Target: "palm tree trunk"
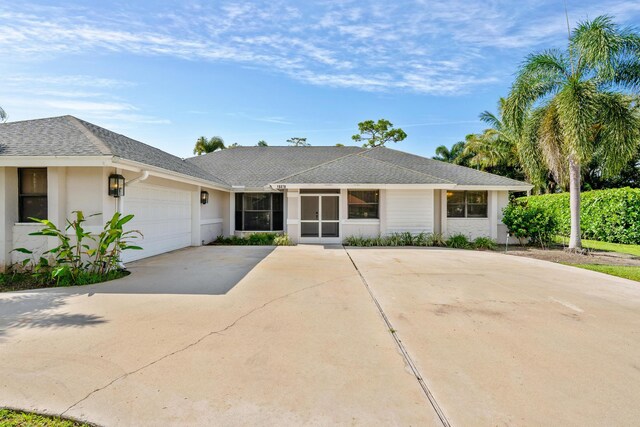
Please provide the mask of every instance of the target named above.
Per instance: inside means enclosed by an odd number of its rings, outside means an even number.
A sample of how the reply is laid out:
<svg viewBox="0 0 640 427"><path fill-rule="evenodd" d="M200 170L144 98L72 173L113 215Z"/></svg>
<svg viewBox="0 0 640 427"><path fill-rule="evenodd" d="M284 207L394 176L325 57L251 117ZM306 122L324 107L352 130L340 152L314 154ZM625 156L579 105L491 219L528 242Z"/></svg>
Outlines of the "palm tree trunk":
<svg viewBox="0 0 640 427"><path fill-rule="evenodd" d="M582 249L581 238L580 213L580 193L581 185L580 164L572 158L570 158L569 163L570 186L569 190L570 194L571 230L569 245L569 250L578 250Z"/></svg>

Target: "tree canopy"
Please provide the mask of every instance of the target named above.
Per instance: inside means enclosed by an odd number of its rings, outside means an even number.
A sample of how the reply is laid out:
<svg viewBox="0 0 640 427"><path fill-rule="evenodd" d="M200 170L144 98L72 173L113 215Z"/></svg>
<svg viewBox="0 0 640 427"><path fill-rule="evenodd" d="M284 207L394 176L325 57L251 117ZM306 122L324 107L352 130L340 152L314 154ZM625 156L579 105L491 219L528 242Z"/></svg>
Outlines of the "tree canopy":
<svg viewBox="0 0 640 427"><path fill-rule="evenodd" d="M357 142L363 142L364 147L384 146L388 142L392 142L396 143L403 140L408 136L401 128L394 129L392 123L385 119L379 119L378 121L368 120L358 123L359 133L352 136L352 139Z"/></svg>
<svg viewBox="0 0 640 427"><path fill-rule="evenodd" d="M292 137L286 140L291 146L310 146L310 145L307 141L306 137Z"/></svg>
<svg viewBox="0 0 640 427"><path fill-rule="evenodd" d="M563 185L568 182L571 195L572 226L569 249L581 249L580 197L582 170L595 159L600 159L600 171L605 178L617 175L637 153L640 136L640 111L638 105L638 90L640 86L640 36L630 29L620 28L609 16L600 16L590 21L582 22L570 33L567 50L550 50L529 55L518 71L504 107L504 117L516 134L540 152L555 181Z"/></svg>
<svg viewBox="0 0 640 427"><path fill-rule="evenodd" d="M196 142L193 152L194 154L199 155L210 153L219 150L225 149L225 145L223 140L220 136L215 136L209 139L203 136L201 136Z"/></svg>

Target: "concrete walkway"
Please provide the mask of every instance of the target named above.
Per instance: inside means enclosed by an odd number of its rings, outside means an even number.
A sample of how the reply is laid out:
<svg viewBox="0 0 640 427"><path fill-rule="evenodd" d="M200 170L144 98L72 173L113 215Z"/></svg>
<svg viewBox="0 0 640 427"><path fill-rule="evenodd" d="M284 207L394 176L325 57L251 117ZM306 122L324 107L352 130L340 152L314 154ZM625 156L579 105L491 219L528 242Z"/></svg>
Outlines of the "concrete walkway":
<svg viewBox="0 0 640 427"><path fill-rule="evenodd" d="M293 247L207 247L187 249L131 264L132 275L118 281L84 287L0 294L0 405L70 416L107 426L174 425L443 425L406 360L412 361L436 402L451 425L631 425L640 420L640 287L637 283L546 262L483 252L424 249L349 249L348 254L342 247L301 246ZM369 293L369 289L390 323L392 332ZM394 334L407 354L400 353Z"/></svg>

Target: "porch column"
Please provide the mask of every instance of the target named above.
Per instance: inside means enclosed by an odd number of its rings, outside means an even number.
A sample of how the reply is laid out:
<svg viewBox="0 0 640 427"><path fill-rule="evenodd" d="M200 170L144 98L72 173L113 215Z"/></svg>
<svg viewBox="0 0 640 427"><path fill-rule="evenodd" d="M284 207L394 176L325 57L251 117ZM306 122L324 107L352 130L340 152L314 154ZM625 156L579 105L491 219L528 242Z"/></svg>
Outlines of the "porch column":
<svg viewBox="0 0 640 427"><path fill-rule="evenodd" d="M286 189L287 205L286 221L288 233L290 240L295 244L299 243L300 230L299 193L299 189Z"/></svg>
<svg viewBox="0 0 640 427"><path fill-rule="evenodd" d="M440 205L441 213L440 218L441 216L441 234L446 237L448 232L447 227L448 222L447 221L447 192L449 191L444 189L440 191L441 202Z"/></svg>
<svg viewBox="0 0 640 427"><path fill-rule="evenodd" d="M0 272L2 272L11 265L12 259L11 252L13 249L13 226L18 220L18 187L17 168L2 167L0 170L0 230L1 234L0 239Z"/></svg>
<svg viewBox="0 0 640 427"><path fill-rule="evenodd" d="M498 235L497 227L498 219L498 191L488 191L488 212L490 228L489 232L490 234L490 238L497 241Z"/></svg>
<svg viewBox="0 0 640 427"><path fill-rule="evenodd" d="M201 187L196 185L195 190L191 191L191 246L202 246L201 233L201 206L200 199Z"/></svg>

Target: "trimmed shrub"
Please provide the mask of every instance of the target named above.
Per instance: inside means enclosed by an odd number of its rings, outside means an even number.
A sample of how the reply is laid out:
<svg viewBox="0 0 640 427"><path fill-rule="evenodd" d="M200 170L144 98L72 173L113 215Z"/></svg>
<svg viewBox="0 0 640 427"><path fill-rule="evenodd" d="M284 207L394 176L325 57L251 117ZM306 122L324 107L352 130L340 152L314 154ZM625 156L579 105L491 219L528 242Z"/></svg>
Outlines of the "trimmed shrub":
<svg viewBox="0 0 640 427"><path fill-rule="evenodd" d="M495 241L488 237L479 237L474 240L472 244L475 249L488 250L492 250L496 249L497 245Z"/></svg>
<svg viewBox="0 0 640 427"><path fill-rule="evenodd" d="M581 226L583 238L613 243L634 244L640 244L640 189L624 188L590 191L581 193ZM516 199L520 201L526 200L528 206L537 208L545 211L555 220L558 226L558 233L566 236L570 235L570 209L568 193L534 196Z"/></svg>
<svg viewBox="0 0 640 427"><path fill-rule="evenodd" d="M276 236L273 240L273 243L277 246L290 246L293 244L292 243L288 235L289 234L284 233L286 234Z"/></svg>
<svg viewBox="0 0 640 427"><path fill-rule="evenodd" d="M457 234L448 238L446 242L447 247L459 249L466 249L471 248L471 244L467 236L461 234Z"/></svg>
<svg viewBox="0 0 640 427"><path fill-rule="evenodd" d="M518 199L510 203L503 211L503 217L502 221L507 227L510 233L519 239L521 246L525 239L529 239L531 243L536 243L544 246L549 244L558 231L557 223L552 214L541 207L529 205L528 200Z"/></svg>
<svg viewBox="0 0 640 427"><path fill-rule="evenodd" d="M257 232L258 233L253 233L246 237L230 236L231 237L218 236L215 241L210 244L216 245L275 245L276 238L281 238L280 241L283 242L282 238L286 236L287 241L289 240L287 235L282 236L277 233Z"/></svg>

